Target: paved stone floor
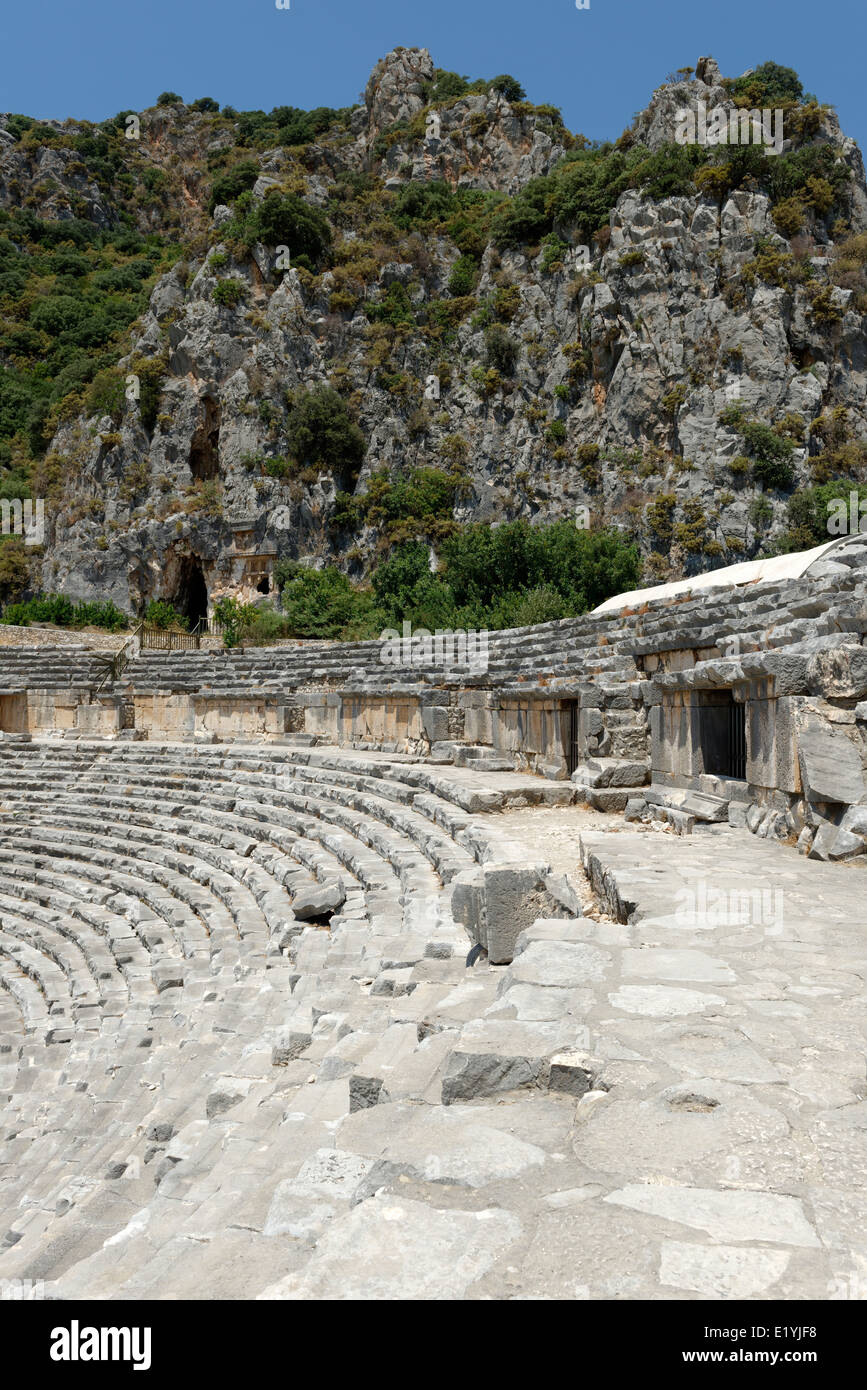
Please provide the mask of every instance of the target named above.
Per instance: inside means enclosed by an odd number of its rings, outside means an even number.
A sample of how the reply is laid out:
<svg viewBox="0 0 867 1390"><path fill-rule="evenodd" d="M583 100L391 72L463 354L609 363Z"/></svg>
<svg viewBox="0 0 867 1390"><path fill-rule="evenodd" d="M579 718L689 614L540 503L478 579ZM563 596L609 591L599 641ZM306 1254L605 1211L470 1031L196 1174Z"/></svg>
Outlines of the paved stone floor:
<svg viewBox="0 0 867 1390"><path fill-rule="evenodd" d="M807 862L788 848L719 826L680 838L569 807L542 807L482 816L534 854L547 839L556 868L588 873L579 885L588 913L574 920L541 920L523 934L512 966L466 968L461 933L446 921L432 944L386 914L306 927L286 955L243 954L222 974L213 961L180 982L167 969L155 1004L134 996L116 1015L138 1030L136 1060L113 1063L110 1025L72 1042L59 1062L13 1067L13 1049L0 1054L0 1093L7 1097L0 1174L0 1279L42 1279L58 1298L785 1299L867 1297L867 1107L865 1103L865 887L861 867ZM581 1094L505 1084L531 1081L534 1056L583 1057L590 1086Z"/></svg>

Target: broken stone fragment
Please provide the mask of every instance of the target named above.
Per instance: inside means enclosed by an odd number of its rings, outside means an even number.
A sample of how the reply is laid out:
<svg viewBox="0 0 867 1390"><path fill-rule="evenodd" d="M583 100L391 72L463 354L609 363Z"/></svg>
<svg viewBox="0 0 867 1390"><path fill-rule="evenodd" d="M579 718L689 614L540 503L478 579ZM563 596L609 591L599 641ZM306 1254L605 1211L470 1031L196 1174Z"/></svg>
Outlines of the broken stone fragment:
<svg viewBox="0 0 867 1390"><path fill-rule="evenodd" d="M575 1096L581 1096L596 1088L598 1075L602 1064L585 1053L577 1051L565 1051L556 1054L550 1058L549 1090L563 1092Z"/></svg>
<svg viewBox="0 0 867 1390"><path fill-rule="evenodd" d="M334 913L342 906L346 899L345 891L339 883L335 882L315 887L301 888L292 901L292 912L298 921L307 921Z"/></svg>
<svg viewBox="0 0 867 1390"><path fill-rule="evenodd" d="M282 1037L272 1050L272 1066L285 1066L302 1055L312 1043L312 1035L308 1033L290 1033Z"/></svg>
<svg viewBox="0 0 867 1390"><path fill-rule="evenodd" d="M368 1077L355 1074L350 1077L349 1084L349 1109L351 1113L387 1102L389 1098L388 1093L384 1089L382 1079L377 1077Z"/></svg>

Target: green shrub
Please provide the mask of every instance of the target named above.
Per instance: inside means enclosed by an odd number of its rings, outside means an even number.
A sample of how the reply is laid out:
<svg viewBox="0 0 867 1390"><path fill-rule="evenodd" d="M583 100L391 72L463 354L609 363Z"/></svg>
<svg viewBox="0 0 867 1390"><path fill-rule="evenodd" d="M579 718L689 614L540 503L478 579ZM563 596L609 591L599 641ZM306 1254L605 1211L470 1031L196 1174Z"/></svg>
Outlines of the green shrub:
<svg viewBox="0 0 867 1390"><path fill-rule="evenodd" d="M317 570L289 561L280 561L275 568L275 579L280 593L281 607L287 623L289 635L300 637L333 638L339 637L343 629L351 620L355 613L354 593L348 578L334 567Z"/></svg>
<svg viewBox="0 0 867 1390"><path fill-rule="evenodd" d="M112 601L98 602L81 602L74 605L67 596L56 595L38 596L21 603L13 604L5 608L0 622L25 626L32 622L50 623L58 626L77 628L92 626L115 632L128 628L129 621L126 615L118 609Z"/></svg>
<svg viewBox="0 0 867 1390"><path fill-rule="evenodd" d="M372 321L387 323L394 327L404 324L414 324L415 318L412 304L405 288L400 282L394 281L388 288L382 300L378 303L366 306L367 317Z"/></svg>
<svg viewBox="0 0 867 1390"><path fill-rule="evenodd" d="M388 559L381 563L373 573L372 581L377 609L383 616L383 626L395 626L399 628L404 621L433 630L456 625L454 598L449 588L438 575L430 571L428 544L411 540L393 549Z"/></svg>
<svg viewBox="0 0 867 1390"><path fill-rule="evenodd" d="M797 542L792 549L805 549L832 539L836 533L829 530L828 524L831 513L831 504L842 502L848 511L851 492L856 492L859 504L867 499L867 483L857 483L847 478L838 478L817 486L798 489L788 502L788 512L791 532L797 532Z"/></svg>
<svg viewBox="0 0 867 1390"><path fill-rule="evenodd" d="M494 78L489 84L491 88L504 96L508 102L513 103L524 101L527 97L524 89L515 78L507 74L503 74Z"/></svg>
<svg viewBox="0 0 867 1390"><path fill-rule="evenodd" d="M300 468L314 468L330 471L344 489L357 478L366 451L366 441L357 424L353 421L341 396L332 387L320 386L308 391L302 389L291 398L286 428L287 452Z"/></svg>
<svg viewBox="0 0 867 1390"><path fill-rule="evenodd" d="M409 523L424 530L433 521L450 521L458 494L465 484L460 474L433 467L419 467L411 470L408 475L391 479L385 470L376 471L369 479L366 493L354 501L369 524L383 526L387 533L402 529L397 523Z"/></svg>
<svg viewBox="0 0 867 1390"><path fill-rule="evenodd" d="M272 188L249 216L249 228L254 237L268 246L288 245L293 264L298 264L300 258L306 258L312 267L319 263L331 244L331 230L323 211L293 194L283 194Z"/></svg>
<svg viewBox="0 0 867 1390"><path fill-rule="evenodd" d="M479 276L479 267L475 258L467 255L461 255L452 268L448 283L449 293L455 298L472 295Z"/></svg>
<svg viewBox="0 0 867 1390"><path fill-rule="evenodd" d="M664 543L671 540L673 533L673 517L678 497L673 493L661 493L647 507L645 513L645 520L652 538Z"/></svg>
<svg viewBox="0 0 867 1390"><path fill-rule="evenodd" d="M264 470L267 476L279 479L283 479L290 475L292 471L292 463L284 457L280 456L275 456L264 460Z"/></svg>
<svg viewBox="0 0 867 1390"><path fill-rule="evenodd" d="M762 64L750 73L735 80L730 80L726 84L737 106L747 107L770 108L800 102L803 96L803 86L795 70L769 61Z"/></svg>
<svg viewBox="0 0 867 1390"><path fill-rule="evenodd" d="M429 542L416 539L403 540L373 571L371 590L356 588L335 568L314 570L289 560L280 561L274 571L288 632L299 637L355 638L375 635L386 627L400 627L404 621L427 630L519 626L577 614L638 582L641 568L637 548L615 531L584 531L569 521L534 528L522 521L496 527L480 524L454 530L442 547L439 571L431 572ZM247 639L251 623L235 620L235 640Z"/></svg>
<svg viewBox="0 0 867 1390"><path fill-rule="evenodd" d="M475 603L492 608L506 591L525 591L551 585L569 602L572 612L582 612L614 594L635 586L641 570L637 548L615 531L587 531L566 520L535 528L524 520L493 527L480 523L463 529L445 542L443 578L453 590L458 606Z"/></svg>
<svg viewBox="0 0 867 1390"><path fill-rule="evenodd" d="M151 432L156 424L160 401L166 370L166 361L160 357L149 358L139 357L132 361L130 371L139 379L139 397L138 404L142 423L145 429Z"/></svg>
<svg viewBox="0 0 867 1390"><path fill-rule="evenodd" d="M519 348L517 344L502 324L494 324L485 330L485 340L486 360L489 366L507 376L512 376L517 362Z"/></svg>
<svg viewBox="0 0 867 1390"><path fill-rule="evenodd" d="M433 82L426 94L428 102L432 104L458 98L464 95L469 89L470 84L467 79L452 71L440 69L436 69Z"/></svg>
<svg viewBox="0 0 867 1390"><path fill-rule="evenodd" d="M234 308L246 295L246 284L237 277L230 277L218 281L214 287L212 294L213 301L222 307Z"/></svg>
<svg viewBox="0 0 867 1390"><path fill-rule="evenodd" d="M775 205L771 210L771 214L778 231L789 240L793 237L804 227L805 211L803 203L797 197L790 197Z"/></svg>
<svg viewBox="0 0 867 1390"><path fill-rule="evenodd" d="M750 502L749 517L751 523L757 530L764 529L769 525L773 518L773 508L766 496L762 495Z"/></svg>
<svg viewBox="0 0 867 1390"><path fill-rule="evenodd" d="M119 423L125 409L125 378L118 368L108 368L96 374L85 392L84 410L87 416L110 416L115 424Z"/></svg>
<svg viewBox="0 0 867 1390"><path fill-rule="evenodd" d="M254 620L256 611L253 605L242 604L235 598L227 596L218 600L214 606L214 619L222 626L224 647L231 649L239 645L244 635L245 631Z"/></svg>
<svg viewBox="0 0 867 1390"><path fill-rule="evenodd" d="M528 242L537 242L553 230L554 215L549 203L555 185L550 177L544 176L529 181L502 209L497 216L494 229L494 239L496 244L502 247L517 247Z"/></svg>
<svg viewBox="0 0 867 1390"><path fill-rule="evenodd" d="M791 440L780 436L770 427L759 422L747 421L740 425L740 431L753 461L753 478L766 489L785 490L794 484L794 470L791 459L793 448Z"/></svg>
<svg viewBox="0 0 867 1390"><path fill-rule="evenodd" d="M4 536L0 535L0 603L17 600L27 591L31 583L31 568L34 557L32 548L28 548L21 537L12 535ZM5 612L0 622L15 622L14 618L9 618Z"/></svg>
<svg viewBox="0 0 867 1390"><path fill-rule="evenodd" d="M261 172L257 161L248 159L240 161L227 171L215 177L213 181L208 211L212 214L217 205L230 205L244 192L253 188Z"/></svg>
<svg viewBox="0 0 867 1390"><path fill-rule="evenodd" d="M424 182L410 182L398 191L391 215L397 226L408 229L435 225L442 222L460 206L458 198L448 183L442 180L431 180Z"/></svg>
<svg viewBox="0 0 867 1390"><path fill-rule="evenodd" d="M171 628L187 630L188 625L188 619L177 612L172 603L165 600L151 600L145 611L144 620L149 625L163 630Z"/></svg>
<svg viewBox="0 0 867 1390"><path fill-rule="evenodd" d="M661 402L663 410L668 414L672 415L676 415L688 394L688 386L684 383L680 383L663 397Z"/></svg>

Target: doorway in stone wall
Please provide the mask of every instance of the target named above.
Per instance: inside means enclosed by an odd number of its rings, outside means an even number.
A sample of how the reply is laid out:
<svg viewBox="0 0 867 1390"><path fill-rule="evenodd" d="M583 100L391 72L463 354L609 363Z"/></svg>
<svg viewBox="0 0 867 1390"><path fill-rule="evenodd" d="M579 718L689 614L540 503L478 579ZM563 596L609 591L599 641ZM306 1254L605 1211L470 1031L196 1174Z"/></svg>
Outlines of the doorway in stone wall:
<svg viewBox="0 0 867 1390"><path fill-rule="evenodd" d="M561 709L561 729L563 752L566 763L567 773L570 777L580 764L579 745L579 724L580 700L567 700L562 702Z"/></svg>
<svg viewBox="0 0 867 1390"><path fill-rule="evenodd" d="M735 701L732 690L717 690L698 693L698 732L704 773L736 780L744 780L746 776L746 738L745 703Z"/></svg>

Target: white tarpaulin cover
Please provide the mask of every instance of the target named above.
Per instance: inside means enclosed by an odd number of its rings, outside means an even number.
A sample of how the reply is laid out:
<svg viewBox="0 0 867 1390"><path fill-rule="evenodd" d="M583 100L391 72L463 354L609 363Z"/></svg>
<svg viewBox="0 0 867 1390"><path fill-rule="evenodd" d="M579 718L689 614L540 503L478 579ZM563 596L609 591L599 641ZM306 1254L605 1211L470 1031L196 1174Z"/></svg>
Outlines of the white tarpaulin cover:
<svg viewBox="0 0 867 1390"><path fill-rule="evenodd" d="M853 541L864 544L867 537L858 534L836 538L805 552L796 552L754 561L744 562L681 580L649 588L622 593L607 600L592 611L598 614L618 611L623 608L676 595L722 586L743 585L801 577L818 560L832 550Z"/></svg>

